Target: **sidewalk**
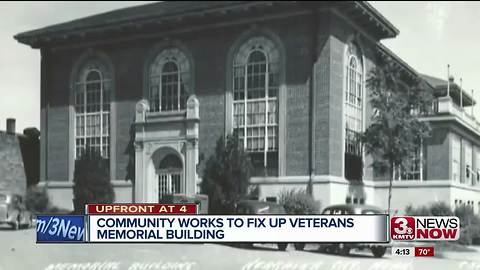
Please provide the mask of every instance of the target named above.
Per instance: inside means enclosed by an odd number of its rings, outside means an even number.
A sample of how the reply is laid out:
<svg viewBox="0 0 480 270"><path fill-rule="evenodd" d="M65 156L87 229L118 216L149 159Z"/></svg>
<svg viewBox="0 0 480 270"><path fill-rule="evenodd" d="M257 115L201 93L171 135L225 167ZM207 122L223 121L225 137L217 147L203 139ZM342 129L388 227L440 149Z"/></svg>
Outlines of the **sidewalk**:
<svg viewBox="0 0 480 270"><path fill-rule="evenodd" d="M467 252L447 251L442 252L444 258L451 259L449 260L469 261L479 262L480 264L480 247L478 246L469 246L469 248L475 250L473 251Z"/></svg>

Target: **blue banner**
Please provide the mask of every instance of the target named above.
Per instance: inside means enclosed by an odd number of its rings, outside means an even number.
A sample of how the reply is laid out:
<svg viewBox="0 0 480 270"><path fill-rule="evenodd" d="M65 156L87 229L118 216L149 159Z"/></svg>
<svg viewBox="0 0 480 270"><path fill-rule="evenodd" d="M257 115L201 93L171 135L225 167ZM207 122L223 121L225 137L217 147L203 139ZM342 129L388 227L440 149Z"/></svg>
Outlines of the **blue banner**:
<svg viewBox="0 0 480 270"><path fill-rule="evenodd" d="M38 243L59 242L85 242L85 216L64 215L60 216L48 215L38 215L37 218L36 230Z"/></svg>

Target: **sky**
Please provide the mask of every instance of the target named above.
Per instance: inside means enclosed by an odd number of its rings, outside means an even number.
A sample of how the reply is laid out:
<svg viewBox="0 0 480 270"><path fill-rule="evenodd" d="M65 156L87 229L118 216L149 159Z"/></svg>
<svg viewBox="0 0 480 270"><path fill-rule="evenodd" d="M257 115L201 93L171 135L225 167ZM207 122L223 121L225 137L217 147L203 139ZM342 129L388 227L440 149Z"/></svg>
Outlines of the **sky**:
<svg viewBox="0 0 480 270"><path fill-rule="evenodd" d="M448 63L457 83L462 77L464 89L477 89L475 98L480 100L480 65L476 65L480 60L480 33L476 24L480 14L480 3L476 2L382 2L372 1L371 4L400 30L399 36L393 39L381 41L417 71L442 78L446 78ZM142 4L142 2L122 1L120 2L4 2L0 3L0 91L0 130L5 130L5 119L11 117L16 118L17 131L21 132L24 128L33 126L39 128L40 124L40 52L17 42L12 38L15 34L49 25L119 8ZM477 118L480 118L480 105L475 108Z"/></svg>

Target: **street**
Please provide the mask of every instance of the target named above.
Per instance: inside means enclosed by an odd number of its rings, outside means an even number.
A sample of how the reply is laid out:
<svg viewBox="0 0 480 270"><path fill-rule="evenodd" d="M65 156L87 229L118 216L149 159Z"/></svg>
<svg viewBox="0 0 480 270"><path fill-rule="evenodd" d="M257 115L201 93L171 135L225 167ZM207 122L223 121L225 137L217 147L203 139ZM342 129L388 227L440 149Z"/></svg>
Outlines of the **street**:
<svg viewBox="0 0 480 270"><path fill-rule="evenodd" d="M160 269L164 270L223 269L266 270L285 270L289 269L310 270L324 269L339 270L361 270L365 269L376 270L386 269L391 270L434 269L438 270L449 269L480 270L480 253L475 252L444 254L436 258L395 257L388 254L383 258L377 259L367 252L363 253L355 252L349 257L321 253L311 248L305 251L295 251L291 244L285 252L279 251L272 245L257 245L252 249L243 249L217 244L68 244L35 244L35 229L14 231L4 228L0 228L0 270L43 269L89 269L102 270L113 269L146 270Z"/></svg>

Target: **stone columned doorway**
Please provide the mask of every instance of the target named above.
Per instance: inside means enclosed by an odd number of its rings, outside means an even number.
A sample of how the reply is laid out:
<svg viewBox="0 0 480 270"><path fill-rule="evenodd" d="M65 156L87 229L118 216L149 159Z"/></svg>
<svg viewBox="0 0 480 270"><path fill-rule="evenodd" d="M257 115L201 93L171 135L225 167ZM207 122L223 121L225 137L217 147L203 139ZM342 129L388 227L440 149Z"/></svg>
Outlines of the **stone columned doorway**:
<svg viewBox="0 0 480 270"><path fill-rule="evenodd" d="M196 97L193 95L188 98L185 110L170 112L156 112L150 111L148 101L144 100L137 103L135 121L135 180L134 201L138 203L158 203L163 196L173 194L195 195L198 176L196 170L198 158L199 103Z"/></svg>

